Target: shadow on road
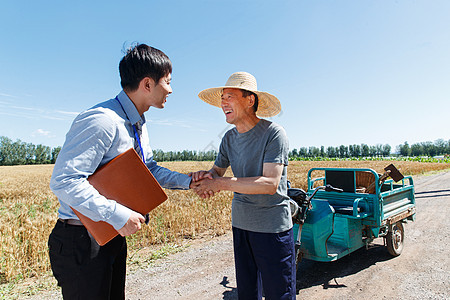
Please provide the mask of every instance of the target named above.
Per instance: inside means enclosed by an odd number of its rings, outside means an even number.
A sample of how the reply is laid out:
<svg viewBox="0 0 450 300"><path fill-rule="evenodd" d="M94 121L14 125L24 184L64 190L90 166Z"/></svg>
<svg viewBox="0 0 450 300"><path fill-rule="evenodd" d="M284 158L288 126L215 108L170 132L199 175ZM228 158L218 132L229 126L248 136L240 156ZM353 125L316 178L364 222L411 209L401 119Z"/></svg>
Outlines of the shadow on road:
<svg viewBox="0 0 450 300"><path fill-rule="evenodd" d="M421 198L428 198L443 197L450 196L450 190L448 189L444 190L438 190L421 192L417 192L415 193L415 197L416 199ZM423 195L425 194L432 194L430 195Z"/></svg>
<svg viewBox="0 0 450 300"><path fill-rule="evenodd" d="M237 288L228 286L229 282L230 283L227 276L224 276L222 281L220 284L226 288L230 289L232 289L224 292L223 293L223 299L226 300L234 300L238 299Z"/></svg>
<svg viewBox="0 0 450 300"><path fill-rule="evenodd" d="M376 244L370 246L368 250L364 248L358 250L333 262L319 262L303 259L298 266L297 277L297 295L300 290L315 286L321 285L323 289L336 288L344 288L347 286L339 283L339 278L345 277L356 273L380 262L393 258L387 251L383 245Z"/></svg>

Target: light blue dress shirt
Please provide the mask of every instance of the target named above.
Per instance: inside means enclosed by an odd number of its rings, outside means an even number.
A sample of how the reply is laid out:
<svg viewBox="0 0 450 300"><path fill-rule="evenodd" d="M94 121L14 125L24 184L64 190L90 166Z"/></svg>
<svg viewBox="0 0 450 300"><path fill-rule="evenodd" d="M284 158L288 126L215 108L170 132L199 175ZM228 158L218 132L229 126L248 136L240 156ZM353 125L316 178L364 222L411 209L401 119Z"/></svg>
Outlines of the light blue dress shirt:
<svg viewBox="0 0 450 300"><path fill-rule="evenodd" d="M66 140L60 152L56 161L50 183L50 187L60 202L59 218L66 219L78 219L71 207L95 221L106 221L117 230L123 227L131 215L131 210L113 200L104 197L87 181L87 177L94 173L97 168L107 163L118 155L134 147L134 133L132 125L139 121L143 123L141 143L143 149L146 165L157 180L163 187L171 189L189 189L191 178L187 175L172 171L157 165L153 158L144 115L140 116L136 108L125 92L121 91L117 97L120 103L115 98L99 104L83 112L76 117L69 131L66 136Z"/></svg>

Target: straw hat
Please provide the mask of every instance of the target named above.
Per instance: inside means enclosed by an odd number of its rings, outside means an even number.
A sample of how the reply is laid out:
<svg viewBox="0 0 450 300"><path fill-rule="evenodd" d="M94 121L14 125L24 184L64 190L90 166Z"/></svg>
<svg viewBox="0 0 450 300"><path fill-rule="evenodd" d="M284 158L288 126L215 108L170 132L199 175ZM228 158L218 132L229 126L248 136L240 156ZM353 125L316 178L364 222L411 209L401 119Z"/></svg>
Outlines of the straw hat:
<svg viewBox="0 0 450 300"><path fill-rule="evenodd" d="M199 98L209 104L219 107L221 107L221 98L224 88L234 88L247 90L255 93L258 97L258 108L256 114L259 117L271 117L277 115L281 110L281 105L279 100L275 96L268 93L257 90L257 83L254 76L246 72L236 72L231 75L226 82L225 86L205 89L198 94Z"/></svg>

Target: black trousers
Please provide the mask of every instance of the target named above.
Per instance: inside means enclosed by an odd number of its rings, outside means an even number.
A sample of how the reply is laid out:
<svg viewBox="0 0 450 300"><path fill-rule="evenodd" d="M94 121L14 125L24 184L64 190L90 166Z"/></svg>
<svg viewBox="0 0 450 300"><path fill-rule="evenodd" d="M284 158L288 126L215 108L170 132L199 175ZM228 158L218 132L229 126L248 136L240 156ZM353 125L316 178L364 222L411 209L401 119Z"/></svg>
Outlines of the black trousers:
<svg viewBox="0 0 450 300"><path fill-rule="evenodd" d="M95 240L90 236L84 226L77 226L65 224L58 221L50 235L48 243L51 267L54 275L62 289L63 298L67 300L78 299L125 299L125 286L126 264L127 248L125 238L119 235L104 246L99 246Z"/></svg>

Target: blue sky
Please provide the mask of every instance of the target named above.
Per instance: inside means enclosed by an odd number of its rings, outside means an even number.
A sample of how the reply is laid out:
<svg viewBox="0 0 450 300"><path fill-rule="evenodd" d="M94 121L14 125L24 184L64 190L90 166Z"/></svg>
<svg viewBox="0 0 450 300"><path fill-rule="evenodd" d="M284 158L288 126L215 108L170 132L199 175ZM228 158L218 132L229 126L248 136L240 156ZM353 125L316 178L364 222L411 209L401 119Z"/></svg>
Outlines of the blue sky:
<svg viewBox="0 0 450 300"><path fill-rule="evenodd" d="M145 43L162 50L171 58L173 65L172 94L163 110L151 108L146 114L151 148L165 150L207 150L218 147L221 136L228 126L221 110L203 102L196 96L202 89L223 85L234 71L248 71L257 78L259 90L270 92L280 99L283 112L270 119L286 128L291 148L347 145L364 143L369 145L390 144L394 150L398 144L450 139L449 99L450 89L450 1L421 0L285 1L205 1L2 1L0 13L0 135L16 140L55 147L63 144L67 130L77 113L114 96L121 91L118 67L124 49L134 42Z"/></svg>

